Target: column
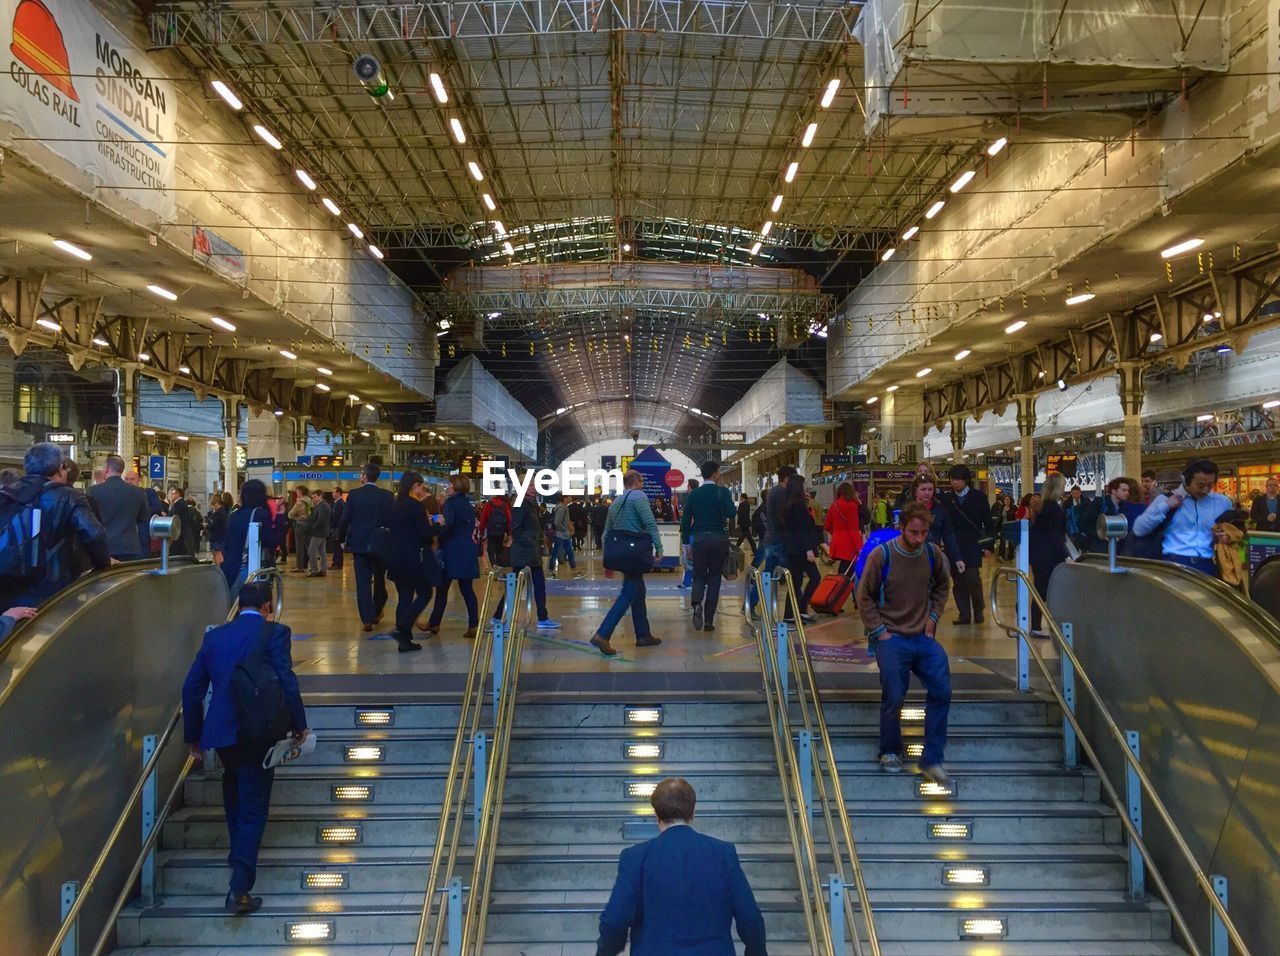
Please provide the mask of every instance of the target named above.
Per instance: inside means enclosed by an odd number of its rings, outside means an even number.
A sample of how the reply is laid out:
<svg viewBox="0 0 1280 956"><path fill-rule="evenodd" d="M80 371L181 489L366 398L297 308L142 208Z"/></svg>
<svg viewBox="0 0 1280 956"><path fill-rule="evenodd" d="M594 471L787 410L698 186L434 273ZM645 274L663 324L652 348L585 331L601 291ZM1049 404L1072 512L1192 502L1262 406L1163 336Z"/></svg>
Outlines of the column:
<svg viewBox="0 0 1280 956"><path fill-rule="evenodd" d="M754 456L742 460L740 465L742 494L751 498L759 498L758 461Z"/></svg>
<svg viewBox="0 0 1280 956"><path fill-rule="evenodd" d="M889 462L915 463L920 460L925 431L924 418L923 391L916 389L901 388L897 391L885 394L881 401L881 423L880 432L881 454Z"/></svg>
<svg viewBox="0 0 1280 956"><path fill-rule="evenodd" d="M282 418L269 413L249 414L247 422L248 430L248 458L271 458L278 462L295 460L296 454L293 449L291 426L284 422Z"/></svg>
<svg viewBox="0 0 1280 956"><path fill-rule="evenodd" d="M238 492L237 469L237 458L239 423L239 397L232 396L223 399L223 430L224 435L223 450L223 490L235 496Z"/></svg>
<svg viewBox="0 0 1280 956"><path fill-rule="evenodd" d="M212 440L194 437L188 444L187 493L195 497L202 507L207 506L208 498L215 490L219 479L217 458L218 452L217 443L208 444Z"/></svg>
<svg viewBox="0 0 1280 956"><path fill-rule="evenodd" d="M1123 413L1123 461L1124 475L1137 479L1142 471L1142 445L1143 437L1141 413L1145 395L1144 367L1137 363L1126 363L1118 364L1118 387Z"/></svg>
<svg viewBox="0 0 1280 956"><path fill-rule="evenodd" d="M304 415L291 419L292 433L292 439L295 455L300 455L305 454L307 443L308 432L307 425L310 416Z"/></svg>
<svg viewBox="0 0 1280 956"><path fill-rule="evenodd" d="M950 419L951 432L950 432L953 449L957 455L963 453L967 440L967 416L956 415Z"/></svg>
<svg viewBox="0 0 1280 956"><path fill-rule="evenodd" d="M826 448L823 443L817 447L799 448L798 463L798 472L808 481L821 470L821 456ZM816 429L803 429L802 434L802 441L808 445L812 445L824 442L824 432Z"/></svg>
<svg viewBox="0 0 1280 956"><path fill-rule="evenodd" d="M1036 394L1023 394L1015 396L1018 426L1020 439L1020 478L1017 499L1034 490L1035 466L1035 454L1033 437L1036 426Z"/></svg>
<svg viewBox="0 0 1280 956"><path fill-rule="evenodd" d="M115 395L117 410L117 441L116 452L126 461L126 467L130 467L135 453L136 426L137 368L127 364L118 368ZM145 476L146 471L145 467L141 470Z"/></svg>

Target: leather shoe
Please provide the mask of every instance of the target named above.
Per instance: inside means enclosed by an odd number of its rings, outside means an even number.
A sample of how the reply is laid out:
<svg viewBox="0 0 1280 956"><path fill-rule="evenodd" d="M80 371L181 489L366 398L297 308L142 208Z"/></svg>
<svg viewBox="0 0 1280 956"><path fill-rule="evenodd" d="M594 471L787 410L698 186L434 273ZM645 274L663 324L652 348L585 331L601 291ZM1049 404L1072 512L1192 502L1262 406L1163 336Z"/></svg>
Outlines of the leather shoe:
<svg viewBox="0 0 1280 956"><path fill-rule="evenodd" d="M370 623L366 623L362 625L362 630L367 633L373 631L374 625Z"/></svg>
<svg viewBox="0 0 1280 956"><path fill-rule="evenodd" d="M956 619L951 622L954 625L968 625L972 622L968 619Z"/></svg>
<svg viewBox="0 0 1280 956"><path fill-rule="evenodd" d="M263 899L246 893L239 896L234 896L229 893L226 898L224 905L227 911L235 915L246 915L256 912L263 905Z"/></svg>
<svg viewBox="0 0 1280 956"><path fill-rule="evenodd" d="M649 635L647 636L636 639L636 647L647 647L660 645L663 642L658 638Z"/></svg>
<svg viewBox="0 0 1280 956"><path fill-rule="evenodd" d="M611 645L609 641L595 634L590 640L590 643L602 652L601 653L607 657L616 656L617 652Z"/></svg>
<svg viewBox="0 0 1280 956"><path fill-rule="evenodd" d="M398 640L398 651L402 653L422 650L422 645L411 640L402 638Z"/></svg>

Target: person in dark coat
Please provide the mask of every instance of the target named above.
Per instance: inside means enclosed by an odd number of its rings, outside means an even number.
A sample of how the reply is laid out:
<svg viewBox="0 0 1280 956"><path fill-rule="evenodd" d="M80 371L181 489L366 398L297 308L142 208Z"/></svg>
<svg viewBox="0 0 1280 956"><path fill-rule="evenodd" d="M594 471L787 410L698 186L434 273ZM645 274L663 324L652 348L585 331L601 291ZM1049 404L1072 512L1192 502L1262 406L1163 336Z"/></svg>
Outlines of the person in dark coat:
<svg viewBox="0 0 1280 956"><path fill-rule="evenodd" d="M342 515L346 505L345 498L340 487L334 489L330 522L331 531L328 543L330 558L329 570L342 570L344 565L343 560L343 550L341 540L338 536L338 529L341 525Z"/></svg>
<svg viewBox="0 0 1280 956"><path fill-rule="evenodd" d="M396 587L398 596L394 634L401 652L420 650L422 646L412 641L412 627L431 599L432 589L441 584L442 577L439 563L431 547L431 542L439 528L428 518L423 500L426 493L425 482L420 474L407 470L402 476L390 516L386 550L383 555L388 575Z"/></svg>
<svg viewBox="0 0 1280 956"><path fill-rule="evenodd" d="M221 567L233 597L238 593L245 579L249 528L252 523L259 524L260 567L274 566L276 550L281 539L275 522L268 506L266 485L260 480L251 478L241 487L240 496L241 506L228 516L223 543L223 559Z"/></svg>
<svg viewBox="0 0 1280 956"><path fill-rule="evenodd" d="M1040 498L1032 500L1029 517L1031 518L1028 543L1030 567L1036 590L1042 599L1047 599L1047 589L1054 569L1067 560L1068 555L1066 546L1067 528L1066 514L1062 504L1066 481L1060 473L1047 476ZM1037 603L1033 599L1030 610L1032 637L1048 637L1041 629L1042 614Z"/></svg>
<svg viewBox="0 0 1280 956"><path fill-rule="evenodd" d="M943 551L954 573L963 573L965 565L948 511L936 498L936 483L932 475L918 475L910 487L911 495L909 500L918 501L929 509L932 519L927 540Z"/></svg>
<svg viewBox="0 0 1280 956"><path fill-rule="evenodd" d="M972 472L966 465L958 464L951 468L949 474L952 490L942 495L942 502L947 507L965 570L953 574L953 593L959 614L953 624L983 623L983 598L980 572L984 550L989 551L994 543L990 530L990 505L984 494L972 487Z"/></svg>
<svg viewBox="0 0 1280 956"><path fill-rule="evenodd" d="M594 550L603 551L603 533L609 510L609 505L601 495L594 502L590 510L590 517Z"/></svg>
<svg viewBox="0 0 1280 956"><path fill-rule="evenodd" d="M223 561L223 556L227 525L230 513L231 499L229 494L223 493L214 493L211 498L211 509L208 516L207 526L210 551L215 563L221 565Z"/></svg>
<svg viewBox="0 0 1280 956"><path fill-rule="evenodd" d="M379 528L387 527L393 501L391 493L376 484L381 474L381 466L371 462L364 466L360 487L349 493L338 530L338 536L344 547L353 557L358 612L365 632L371 632L382 616L387 599L384 565L375 550L375 538Z"/></svg>
<svg viewBox="0 0 1280 956"><path fill-rule="evenodd" d="M145 556L148 550L145 544L150 514L146 496L141 488L131 485L124 480L125 460L118 455L108 454L104 467L104 480L88 489L89 499L98 505L100 519L107 531L110 556L119 561L139 560Z"/></svg>
<svg viewBox="0 0 1280 956"><path fill-rule="evenodd" d="M520 505L512 508L511 541L509 550L511 570L517 573L529 567L538 619L537 628L545 630L559 629L560 624L549 617L546 601L546 586L543 565L543 536L539 511L536 504L529 496ZM505 609L505 588L492 615L493 622L501 619Z"/></svg>
<svg viewBox="0 0 1280 956"><path fill-rule="evenodd" d="M809 601L821 580L816 563L816 555L821 539L821 533L813 518L805 491L803 476L792 475L786 479L786 495L779 512L779 541L785 554L785 563L791 573L792 585L796 592L798 608L787 601L786 622L794 626L796 613L805 624L812 624L817 619L808 613Z"/></svg>
<svg viewBox="0 0 1280 956"><path fill-rule="evenodd" d="M437 591L427 630L434 634L439 633L441 622L446 608L450 584L456 581L467 609L468 627L463 636L468 639L476 638L478 623L478 607L473 583L480 575L478 553L473 538L476 521L475 510L469 498L470 482L466 475L456 474L450 477L452 492L445 500L441 509L442 526L439 530L439 537L443 576L442 584Z"/></svg>
<svg viewBox="0 0 1280 956"><path fill-rule="evenodd" d="M197 515L185 500L185 490L177 486L171 486L168 499L168 514L179 522L179 536L170 546L171 556L188 555L195 555L197 547L199 523Z"/></svg>

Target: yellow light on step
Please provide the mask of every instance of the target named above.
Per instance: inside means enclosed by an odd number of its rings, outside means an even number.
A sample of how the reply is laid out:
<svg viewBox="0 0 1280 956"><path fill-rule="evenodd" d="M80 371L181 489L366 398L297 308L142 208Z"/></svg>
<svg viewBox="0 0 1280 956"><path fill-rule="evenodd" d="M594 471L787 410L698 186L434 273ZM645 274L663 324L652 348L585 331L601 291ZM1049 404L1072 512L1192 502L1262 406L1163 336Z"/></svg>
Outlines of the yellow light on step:
<svg viewBox="0 0 1280 956"><path fill-rule="evenodd" d="M913 706L908 707L904 706L901 710L901 720L906 721L920 722L924 720L925 716L925 710L923 707Z"/></svg>
<svg viewBox="0 0 1280 956"><path fill-rule="evenodd" d="M629 743L624 746L624 753L627 759L636 760L653 760L662 759L664 750L662 742L654 742L650 743Z"/></svg>
<svg viewBox="0 0 1280 956"><path fill-rule="evenodd" d="M657 785L658 781L650 780L631 780L626 782L625 789L626 796L633 798L640 798L647 799L651 797Z"/></svg>
<svg viewBox="0 0 1280 956"><path fill-rule="evenodd" d="M923 752L923 743L908 743L906 746L906 756L909 758L917 759L921 757Z"/></svg>
<svg viewBox="0 0 1280 956"><path fill-rule="evenodd" d="M335 785L331 787L331 801L336 802L370 802L373 798L373 788L368 785Z"/></svg>
<svg viewBox="0 0 1280 956"><path fill-rule="evenodd" d="M320 827L318 833L318 842L329 844L341 844L360 843L362 836L362 828L358 825L332 825Z"/></svg>
<svg viewBox="0 0 1280 956"><path fill-rule="evenodd" d="M379 762L385 759L385 750L382 746L372 745L351 745L344 748L344 760L348 762Z"/></svg>
<svg viewBox="0 0 1280 956"><path fill-rule="evenodd" d="M979 939L983 940L1002 939L1006 936L1006 924L1004 919L984 917L960 920L960 938L965 939Z"/></svg>
<svg viewBox="0 0 1280 956"><path fill-rule="evenodd" d="M990 878L989 871L983 867L965 866L943 867L942 881L944 885L955 886L989 886Z"/></svg>
<svg viewBox="0 0 1280 956"><path fill-rule="evenodd" d="M943 786L928 780L920 779L917 783L917 796L924 798L943 797L955 796L955 785L953 782L951 786Z"/></svg>
<svg viewBox="0 0 1280 956"><path fill-rule="evenodd" d="M935 840L968 840L972 838L972 822L965 820L945 820L929 822L928 827L928 838Z"/></svg>
<svg viewBox="0 0 1280 956"><path fill-rule="evenodd" d="M286 923L286 939L291 942L307 942L328 941L334 939L336 929L334 921L301 921Z"/></svg>
<svg viewBox="0 0 1280 956"><path fill-rule="evenodd" d="M324 890L347 889L349 884L347 871L312 871L303 874L303 889Z"/></svg>
<svg viewBox="0 0 1280 956"><path fill-rule="evenodd" d="M394 725L394 708L379 708L375 709L357 708L355 714L355 725L362 727L382 727Z"/></svg>
<svg viewBox="0 0 1280 956"><path fill-rule="evenodd" d="M625 723L629 725L660 725L663 721L662 707L657 707L627 707L625 711Z"/></svg>

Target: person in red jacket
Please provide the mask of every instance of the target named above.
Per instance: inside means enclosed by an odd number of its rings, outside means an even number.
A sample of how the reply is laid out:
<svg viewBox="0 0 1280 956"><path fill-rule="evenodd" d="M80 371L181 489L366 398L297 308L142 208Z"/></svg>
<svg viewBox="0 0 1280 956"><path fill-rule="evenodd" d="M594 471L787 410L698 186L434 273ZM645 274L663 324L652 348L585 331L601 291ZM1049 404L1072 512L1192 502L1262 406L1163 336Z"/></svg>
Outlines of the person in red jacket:
<svg viewBox="0 0 1280 956"><path fill-rule="evenodd" d="M494 567L504 567L507 563L506 551L510 547L513 518L510 504L505 496L497 495L486 502L480 510L477 528L477 534L485 546L490 564Z"/></svg>
<svg viewBox="0 0 1280 956"><path fill-rule="evenodd" d="M862 547L863 537L860 525L859 508L852 483L844 482L838 486L835 498L827 513L823 527L830 537L828 550L832 559L838 561L838 573L845 574L856 558Z"/></svg>

